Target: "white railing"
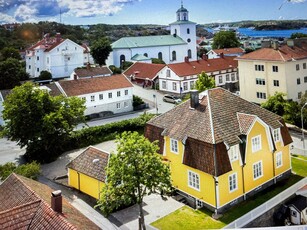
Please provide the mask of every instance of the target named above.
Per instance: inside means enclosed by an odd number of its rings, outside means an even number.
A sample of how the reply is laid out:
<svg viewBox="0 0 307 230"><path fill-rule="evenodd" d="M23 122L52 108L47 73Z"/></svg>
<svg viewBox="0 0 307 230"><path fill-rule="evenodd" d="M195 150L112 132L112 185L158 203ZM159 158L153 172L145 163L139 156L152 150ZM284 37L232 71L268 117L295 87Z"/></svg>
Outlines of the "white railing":
<svg viewBox="0 0 307 230"><path fill-rule="evenodd" d="M271 209L277 205L281 203L286 199L294 194L297 190L301 188L305 185L307 184L307 177L306 177L301 180L287 189L283 191L277 195L261 205L232 222L223 228L227 229L232 228L230 229L237 228L241 228L243 227L258 217Z"/></svg>

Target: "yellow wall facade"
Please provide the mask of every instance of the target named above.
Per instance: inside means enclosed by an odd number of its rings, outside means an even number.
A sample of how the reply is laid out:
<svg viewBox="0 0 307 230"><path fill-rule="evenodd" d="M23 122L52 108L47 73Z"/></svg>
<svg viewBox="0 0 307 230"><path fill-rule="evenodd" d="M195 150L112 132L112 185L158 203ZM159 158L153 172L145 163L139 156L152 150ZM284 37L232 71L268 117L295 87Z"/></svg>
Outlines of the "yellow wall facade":
<svg viewBox="0 0 307 230"><path fill-rule="evenodd" d="M99 199L100 195L100 192L104 185L104 182L98 181L98 180L81 173L78 173L78 172L74 170L69 168L68 171L68 176L69 180L68 181L70 186L75 188L86 194L87 194L97 199Z"/></svg>
<svg viewBox="0 0 307 230"><path fill-rule="evenodd" d="M273 154L273 141L270 132L269 127L264 124L260 119L257 119L248 133L246 145L246 163L244 166L239 152L239 148L237 145L238 158L231 162L232 169L233 170L218 177L218 181L217 194L215 194L215 184L213 176L199 170L190 167L183 164L183 160L184 146L181 141L178 141L178 153L173 152L171 149L171 138L165 136L165 148L164 157L170 161L170 166L173 186L177 189L182 191L214 207L216 206L215 197L217 195L217 206L221 207L234 201L245 194L270 181L275 177L287 171L291 168L289 149L289 145L284 147L283 145L280 133L280 141L276 141L276 150ZM190 187L188 183L188 172L191 171L198 174L200 182L200 186L199 190ZM252 137L261 136L261 148L256 151L252 152ZM255 179L254 176L254 164L261 161L262 169L262 175ZM236 174L236 189L230 191L229 178L232 174ZM282 154L282 165L276 168L276 160L277 154Z"/></svg>

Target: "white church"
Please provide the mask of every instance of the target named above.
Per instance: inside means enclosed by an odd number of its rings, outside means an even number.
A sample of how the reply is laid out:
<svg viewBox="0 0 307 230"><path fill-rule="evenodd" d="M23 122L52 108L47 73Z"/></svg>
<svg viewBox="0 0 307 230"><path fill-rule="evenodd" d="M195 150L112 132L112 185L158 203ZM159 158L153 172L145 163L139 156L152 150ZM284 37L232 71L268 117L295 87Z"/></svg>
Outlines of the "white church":
<svg viewBox="0 0 307 230"><path fill-rule="evenodd" d="M176 11L177 21L170 24L170 35L145 36L133 37L124 37L111 44L113 50L110 54L107 61L106 60L107 65L114 65L118 67L125 61L138 62L136 61L151 63L151 58L157 58L162 60L167 64L178 63L186 61L186 60L193 61L197 60L196 41L196 23L189 21L189 12L181 3L181 7Z"/></svg>

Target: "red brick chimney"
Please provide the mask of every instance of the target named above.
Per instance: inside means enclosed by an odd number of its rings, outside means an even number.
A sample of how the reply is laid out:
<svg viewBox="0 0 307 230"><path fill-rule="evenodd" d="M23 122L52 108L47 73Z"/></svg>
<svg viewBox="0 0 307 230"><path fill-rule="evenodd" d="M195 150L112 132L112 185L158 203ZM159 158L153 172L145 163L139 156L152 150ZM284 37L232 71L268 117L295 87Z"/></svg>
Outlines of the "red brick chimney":
<svg viewBox="0 0 307 230"><path fill-rule="evenodd" d="M60 33L56 33L56 37L55 35L56 39L56 41L58 44L61 40L61 34Z"/></svg>
<svg viewBox="0 0 307 230"><path fill-rule="evenodd" d="M206 54L203 54L202 57L203 60L207 60L208 58Z"/></svg>
<svg viewBox="0 0 307 230"><path fill-rule="evenodd" d="M51 193L51 207L55 212L62 213L62 199L61 190L56 190Z"/></svg>
<svg viewBox="0 0 307 230"><path fill-rule="evenodd" d="M220 58L224 58L224 53L223 52L219 54L220 56Z"/></svg>
<svg viewBox="0 0 307 230"><path fill-rule="evenodd" d="M184 59L186 63L187 62L188 64L189 60L189 57L186 56Z"/></svg>

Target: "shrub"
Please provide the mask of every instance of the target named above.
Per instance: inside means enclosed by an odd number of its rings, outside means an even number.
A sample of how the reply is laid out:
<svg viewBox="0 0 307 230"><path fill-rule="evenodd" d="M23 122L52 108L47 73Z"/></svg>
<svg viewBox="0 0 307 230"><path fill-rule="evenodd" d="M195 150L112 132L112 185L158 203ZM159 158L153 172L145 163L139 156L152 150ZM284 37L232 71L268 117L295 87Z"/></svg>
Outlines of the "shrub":
<svg viewBox="0 0 307 230"><path fill-rule="evenodd" d="M40 164L34 161L33 162L17 166L15 163L9 162L3 165L0 165L0 180L5 180L10 174L14 172L15 173L32 179L36 179L39 176L40 172Z"/></svg>
<svg viewBox="0 0 307 230"><path fill-rule="evenodd" d="M113 73L114 74L121 74L122 70L121 72L121 69L113 65L110 65L109 68Z"/></svg>
<svg viewBox="0 0 307 230"><path fill-rule="evenodd" d="M44 71L46 70L42 71L41 72L38 78L40 80L51 80L52 78L52 74L48 71Z"/></svg>
<svg viewBox="0 0 307 230"><path fill-rule="evenodd" d="M144 102L141 97L134 95L133 96L133 107L140 106L138 105L144 104Z"/></svg>

